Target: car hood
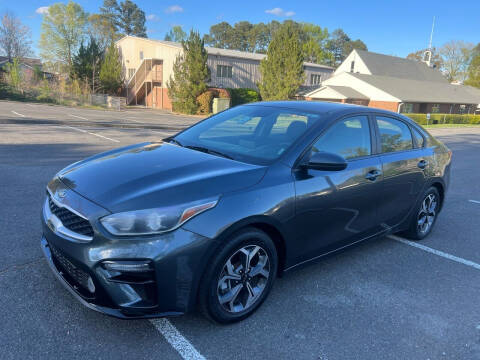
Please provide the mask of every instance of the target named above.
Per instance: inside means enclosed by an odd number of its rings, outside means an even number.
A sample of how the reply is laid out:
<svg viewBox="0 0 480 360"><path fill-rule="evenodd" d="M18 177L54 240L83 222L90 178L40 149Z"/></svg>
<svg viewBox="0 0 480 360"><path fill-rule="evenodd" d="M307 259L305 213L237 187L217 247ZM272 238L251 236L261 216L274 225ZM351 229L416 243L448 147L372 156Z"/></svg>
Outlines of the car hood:
<svg viewBox="0 0 480 360"><path fill-rule="evenodd" d="M259 182L265 173L265 167L240 162L162 142L163 143L145 143L122 148L94 156L73 164L62 170L58 175L64 184L76 192L112 212L116 212L167 206L215 197L232 191L251 186Z"/></svg>

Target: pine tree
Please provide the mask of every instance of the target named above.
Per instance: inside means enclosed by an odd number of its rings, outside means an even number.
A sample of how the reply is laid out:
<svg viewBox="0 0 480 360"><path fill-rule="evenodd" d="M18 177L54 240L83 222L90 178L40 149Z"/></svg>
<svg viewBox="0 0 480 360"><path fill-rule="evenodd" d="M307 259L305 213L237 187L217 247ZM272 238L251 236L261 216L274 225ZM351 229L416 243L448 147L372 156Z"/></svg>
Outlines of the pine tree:
<svg viewBox="0 0 480 360"><path fill-rule="evenodd" d="M468 68L467 76L467 80L465 81L465 85L468 85L480 88L480 54L473 58Z"/></svg>
<svg viewBox="0 0 480 360"><path fill-rule="evenodd" d="M192 30L187 40L182 42L183 52L176 58L173 69L173 76L171 76L167 85L170 99L172 99L173 107L175 111L191 114L196 114L198 107L197 96L204 92L207 87L206 82L209 77L209 70L207 64L207 53L202 39L199 33Z"/></svg>
<svg viewBox="0 0 480 360"><path fill-rule="evenodd" d="M78 79L86 83L94 93L98 88L100 67L103 56L103 52L96 41L92 36L87 46L82 43L77 54L74 56L73 60L71 77Z"/></svg>
<svg viewBox="0 0 480 360"><path fill-rule="evenodd" d="M290 22L285 22L275 34L268 48L266 58L261 61L260 66L260 70L262 77L259 87L262 99L267 100L285 100L293 97L304 80L303 60L302 49L298 31Z"/></svg>
<svg viewBox="0 0 480 360"><path fill-rule="evenodd" d="M146 19L144 11L139 8L135 3L130 0L126 0L122 2L118 3L117 0L104 0L103 6L100 9L101 16L108 21L115 30L125 35L130 35L147 38L145 23Z"/></svg>
<svg viewBox="0 0 480 360"><path fill-rule="evenodd" d="M111 43L105 55L104 61L101 66L100 75L100 83L103 90L112 95L116 95L121 87L123 82L122 64L120 60L120 56L117 48L114 43Z"/></svg>

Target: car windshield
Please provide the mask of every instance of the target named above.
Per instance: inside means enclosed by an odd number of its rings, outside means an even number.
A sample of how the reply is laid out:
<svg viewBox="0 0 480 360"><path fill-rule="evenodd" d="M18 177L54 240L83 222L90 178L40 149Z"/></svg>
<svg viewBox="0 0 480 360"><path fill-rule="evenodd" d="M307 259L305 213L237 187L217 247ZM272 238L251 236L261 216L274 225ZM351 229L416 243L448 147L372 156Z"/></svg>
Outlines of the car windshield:
<svg viewBox="0 0 480 360"><path fill-rule="evenodd" d="M263 165L269 164L278 158L309 128L320 119L322 115L315 113L310 113L294 110L258 105L249 105L236 107L213 116L182 132L171 140L179 145L225 157L231 158L240 161Z"/></svg>

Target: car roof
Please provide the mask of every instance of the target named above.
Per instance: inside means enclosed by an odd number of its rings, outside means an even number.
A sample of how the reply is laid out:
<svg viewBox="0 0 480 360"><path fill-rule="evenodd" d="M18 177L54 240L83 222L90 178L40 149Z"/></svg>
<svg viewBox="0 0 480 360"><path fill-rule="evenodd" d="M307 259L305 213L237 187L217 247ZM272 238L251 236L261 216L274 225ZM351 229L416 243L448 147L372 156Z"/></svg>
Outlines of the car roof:
<svg viewBox="0 0 480 360"><path fill-rule="evenodd" d="M373 113L377 113L387 115L399 116L399 114L390 111L364 106L352 104L348 104L333 102L305 101L290 100L292 101L266 101L246 104L243 106L253 106L257 105L288 109L300 111L305 111L339 116L346 115L350 113L366 112Z"/></svg>

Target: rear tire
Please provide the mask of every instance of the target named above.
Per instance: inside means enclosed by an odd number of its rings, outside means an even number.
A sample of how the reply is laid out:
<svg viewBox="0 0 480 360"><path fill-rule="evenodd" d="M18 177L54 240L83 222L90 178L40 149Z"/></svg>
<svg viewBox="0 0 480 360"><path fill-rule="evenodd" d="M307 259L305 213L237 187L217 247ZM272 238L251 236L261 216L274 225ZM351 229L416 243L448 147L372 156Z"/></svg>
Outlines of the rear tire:
<svg viewBox="0 0 480 360"><path fill-rule="evenodd" d="M209 319L222 324L237 322L246 318L255 312L267 297L273 285L277 273L278 261L275 245L269 236L261 230L249 227L241 230L229 238L211 261L201 281L199 293L199 303L201 312Z"/></svg>
<svg viewBox="0 0 480 360"><path fill-rule="evenodd" d="M424 194L413 212L409 227L404 233L405 236L413 240L421 240L428 236L433 228L437 218L441 200L438 190L434 187L430 187Z"/></svg>

